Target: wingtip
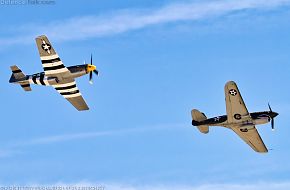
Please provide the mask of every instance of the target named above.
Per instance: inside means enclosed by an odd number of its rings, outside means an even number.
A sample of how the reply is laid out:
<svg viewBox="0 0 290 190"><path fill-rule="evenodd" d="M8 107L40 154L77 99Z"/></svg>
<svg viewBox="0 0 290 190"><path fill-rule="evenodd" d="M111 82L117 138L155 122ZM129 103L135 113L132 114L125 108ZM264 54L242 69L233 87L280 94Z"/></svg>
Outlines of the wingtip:
<svg viewBox="0 0 290 190"><path fill-rule="evenodd" d="M267 154L268 152L268 150L263 150L265 151L256 151L257 153L262 154Z"/></svg>
<svg viewBox="0 0 290 190"><path fill-rule="evenodd" d="M225 84L224 89L227 90L230 88L238 88L236 82L234 81L229 81Z"/></svg>
<svg viewBox="0 0 290 190"><path fill-rule="evenodd" d="M234 81L229 81L225 84L227 85L234 84L236 85L236 82Z"/></svg>
<svg viewBox="0 0 290 190"><path fill-rule="evenodd" d="M47 36L45 35L40 35L35 38L38 39L47 38Z"/></svg>
<svg viewBox="0 0 290 190"><path fill-rule="evenodd" d="M76 110L80 111L80 112L89 110L89 107L85 107L87 108L78 109Z"/></svg>

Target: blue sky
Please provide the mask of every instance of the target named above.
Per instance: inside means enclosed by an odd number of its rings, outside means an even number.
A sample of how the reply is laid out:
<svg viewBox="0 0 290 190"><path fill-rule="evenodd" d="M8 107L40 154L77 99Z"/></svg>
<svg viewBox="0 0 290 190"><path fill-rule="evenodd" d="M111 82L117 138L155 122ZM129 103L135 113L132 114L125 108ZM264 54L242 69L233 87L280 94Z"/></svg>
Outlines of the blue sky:
<svg viewBox="0 0 290 190"><path fill-rule="evenodd" d="M289 138L290 91L288 90L290 67L290 43L289 32L290 0L202 1L147 1L135 0L117 1L109 0L68 2L56 0L54 5L0 5L0 47L2 99L0 145L0 185L25 185L38 184L43 185L66 184L104 184L109 189L233 189L290 189ZM18 86L7 83L11 74L9 66L16 64L27 74L43 71L34 40L39 34L46 34L66 66L82 64L84 60L89 61L90 53L94 54L94 63L100 71L100 77L94 77L94 85L89 85L87 76L77 80L78 86L90 107L90 111L78 112L52 88L32 85L32 92L26 93ZM267 102L271 103L272 109L280 114L276 119L276 131L272 133L269 124L257 127L267 147L272 150L267 154L258 154L253 151L231 131L223 128L211 128L209 135L204 135L191 125L190 111L194 108L202 110L210 117L225 114L224 85L229 80L236 80L249 111L260 111L267 110Z"/></svg>

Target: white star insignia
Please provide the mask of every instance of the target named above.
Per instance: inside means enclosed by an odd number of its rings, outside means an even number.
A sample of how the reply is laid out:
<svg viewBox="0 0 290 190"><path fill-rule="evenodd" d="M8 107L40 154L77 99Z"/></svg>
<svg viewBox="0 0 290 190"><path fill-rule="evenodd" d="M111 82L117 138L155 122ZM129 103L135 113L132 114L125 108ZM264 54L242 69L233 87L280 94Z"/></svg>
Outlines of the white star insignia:
<svg viewBox="0 0 290 190"><path fill-rule="evenodd" d="M45 50L48 54L52 53L50 52L51 46L48 44L43 40L42 42L42 46L43 50Z"/></svg>
<svg viewBox="0 0 290 190"><path fill-rule="evenodd" d="M231 89L229 92L232 96L236 96L237 95L237 91L235 89Z"/></svg>

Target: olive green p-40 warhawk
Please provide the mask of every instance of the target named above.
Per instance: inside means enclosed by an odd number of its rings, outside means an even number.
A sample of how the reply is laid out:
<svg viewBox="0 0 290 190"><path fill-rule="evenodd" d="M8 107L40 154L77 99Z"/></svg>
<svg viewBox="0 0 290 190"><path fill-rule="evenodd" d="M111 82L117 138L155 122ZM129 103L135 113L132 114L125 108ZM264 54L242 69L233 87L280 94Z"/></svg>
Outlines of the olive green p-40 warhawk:
<svg viewBox="0 0 290 190"><path fill-rule="evenodd" d="M37 73L32 75L26 75L15 65L11 67L12 75L9 81L11 83L20 84L22 88L26 91L31 91L30 84L33 84L47 86L52 86L78 110L80 111L89 109L79 90L76 85L75 78L80 77L84 75L89 74L91 84L92 82L92 74L93 72L98 75L96 68L92 63L92 55L91 58L91 63L87 64L65 67L63 63L54 49L46 36L43 35L36 38L36 42L40 56L44 72Z"/></svg>

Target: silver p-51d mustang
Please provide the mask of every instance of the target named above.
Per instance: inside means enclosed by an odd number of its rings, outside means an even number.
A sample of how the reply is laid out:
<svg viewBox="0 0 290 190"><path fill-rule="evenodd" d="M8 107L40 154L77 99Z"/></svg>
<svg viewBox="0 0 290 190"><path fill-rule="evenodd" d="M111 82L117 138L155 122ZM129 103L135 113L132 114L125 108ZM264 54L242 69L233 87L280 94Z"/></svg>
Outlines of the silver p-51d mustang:
<svg viewBox="0 0 290 190"><path fill-rule="evenodd" d="M32 75L26 75L15 65L11 67L12 75L9 82L12 83L20 84L22 88L26 91L31 91L30 84L33 84L47 86L52 86L78 110L80 111L89 109L79 90L76 85L75 78L80 77L84 75L89 74L91 84L92 82L92 74L93 72L98 75L96 68L92 63L92 55L91 58L91 63L87 64L65 67L63 63L49 41L47 37L43 35L36 38L36 42L40 56L44 72L37 73Z"/></svg>
<svg viewBox="0 0 290 190"><path fill-rule="evenodd" d="M235 82L229 81L225 86L226 108L227 115L220 116L208 119L205 114L195 109L191 111L192 117L192 125L197 127L200 131L205 134L209 132L209 126L220 126L225 127L231 129L247 143L251 148L257 152L264 153L268 151L259 134L255 126L258 125L267 123L271 121L272 130L274 127L274 118L279 114L272 111L272 110L269 104L269 111L249 113L247 109L237 86Z"/></svg>

